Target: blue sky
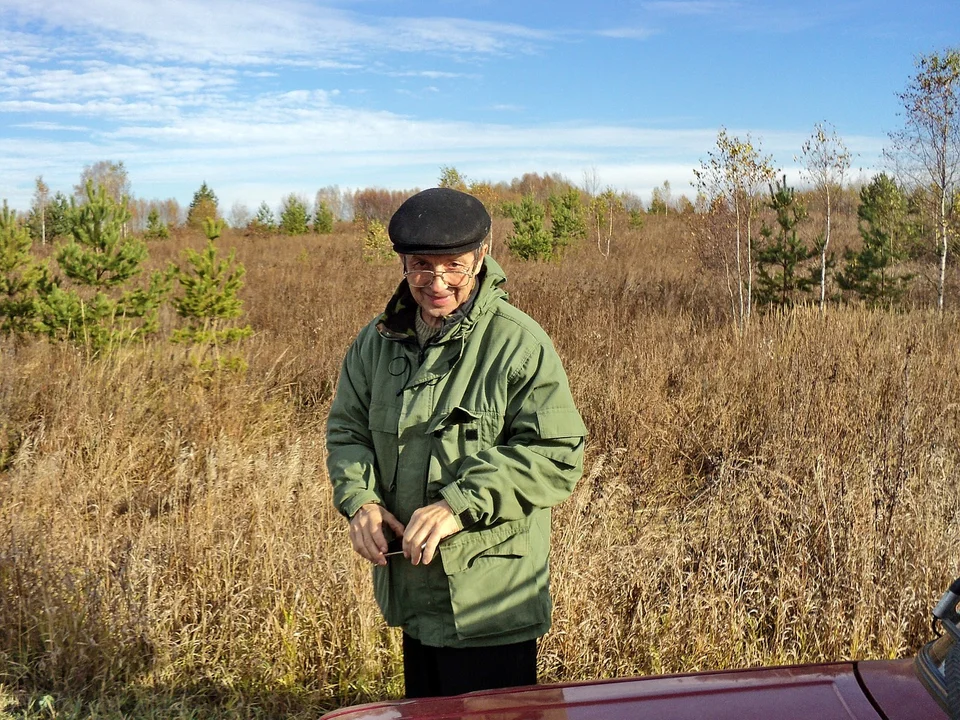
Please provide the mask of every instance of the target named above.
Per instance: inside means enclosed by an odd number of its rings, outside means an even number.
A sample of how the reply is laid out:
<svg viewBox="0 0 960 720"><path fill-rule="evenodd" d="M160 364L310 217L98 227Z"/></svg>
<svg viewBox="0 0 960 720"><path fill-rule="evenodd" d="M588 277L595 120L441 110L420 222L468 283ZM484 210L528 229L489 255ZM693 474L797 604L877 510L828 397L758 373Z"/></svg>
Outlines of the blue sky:
<svg viewBox="0 0 960 720"><path fill-rule="evenodd" d="M899 127L897 92L904 88L918 55L960 44L960 1L813 0L789 3L778 0L593 0L335 0L331 2L279 0L0 0L0 196L26 210L38 174L54 189L70 193L84 166L101 160L124 161L137 198L177 198L184 206L204 180L215 190L226 213L234 202L277 205L291 191L311 199L321 186L419 188L435 185L442 166L454 166L470 180L507 181L526 172L558 172L581 186L588 175L605 186L649 196L650 189L669 179L675 194L691 192L692 171L713 147L721 125L734 135L751 135L782 170L796 178L796 155L818 121L832 123L865 174L878 167L888 132Z"/></svg>

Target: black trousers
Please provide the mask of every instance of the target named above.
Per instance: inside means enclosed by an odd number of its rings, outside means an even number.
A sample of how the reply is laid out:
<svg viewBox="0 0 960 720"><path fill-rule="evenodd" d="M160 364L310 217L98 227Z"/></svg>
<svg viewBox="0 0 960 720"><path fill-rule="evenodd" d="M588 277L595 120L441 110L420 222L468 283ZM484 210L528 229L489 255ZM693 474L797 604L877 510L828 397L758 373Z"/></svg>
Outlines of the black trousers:
<svg viewBox="0 0 960 720"><path fill-rule="evenodd" d="M404 673L407 698L447 696L478 690L531 685L537 683L536 652L536 639L514 644L472 648L441 648L426 646L404 633L403 638Z"/></svg>

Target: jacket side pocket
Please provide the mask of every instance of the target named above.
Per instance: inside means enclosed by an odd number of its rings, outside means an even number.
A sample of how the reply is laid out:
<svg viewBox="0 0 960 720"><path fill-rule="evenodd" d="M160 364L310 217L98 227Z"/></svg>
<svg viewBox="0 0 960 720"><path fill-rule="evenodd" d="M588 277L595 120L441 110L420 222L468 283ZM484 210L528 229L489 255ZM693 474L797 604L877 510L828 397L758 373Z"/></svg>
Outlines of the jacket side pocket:
<svg viewBox="0 0 960 720"><path fill-rule="evenodd" d="M546 573L546 567L536 567L531 556L529 529L523 528L503 537L503 525L491 532L472 537L469 541L441 546L441 556L448 583L457 633L461 639L476 638L510 634L546 622L546 613L540 591L539 573Z"/></svg>

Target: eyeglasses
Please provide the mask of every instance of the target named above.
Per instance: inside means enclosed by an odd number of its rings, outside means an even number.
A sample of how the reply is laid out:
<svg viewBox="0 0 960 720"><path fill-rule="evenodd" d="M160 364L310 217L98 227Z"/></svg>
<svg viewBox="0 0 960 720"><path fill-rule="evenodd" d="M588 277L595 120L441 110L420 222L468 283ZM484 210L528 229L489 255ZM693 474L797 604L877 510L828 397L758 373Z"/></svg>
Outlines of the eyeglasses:
<svg viewBox="0 0 960 720"><path fill-rule="evenodd" d="M472 271L456 270L443 270L438 272L430 270L415 270L411 271L405 271L403 275L412 287L421 288L427 287L432 285L436 277L440 277L441 281L449 288L459 288L467 285L469 281L476 274Z"/></svg>

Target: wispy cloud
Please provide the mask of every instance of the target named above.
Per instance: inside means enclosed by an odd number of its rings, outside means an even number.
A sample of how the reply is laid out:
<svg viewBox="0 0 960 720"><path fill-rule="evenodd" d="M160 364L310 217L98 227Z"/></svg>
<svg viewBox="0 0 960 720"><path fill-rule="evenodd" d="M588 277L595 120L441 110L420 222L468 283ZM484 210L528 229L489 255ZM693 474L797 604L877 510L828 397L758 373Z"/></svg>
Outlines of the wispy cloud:
<svg viewBox="0 0 960 720"><path fill-rule="evenodd" d="M398 88L394 90L395 93L414 98L422 98L429 94L435 94L440 92L439 88L432 86L427 86L417 90L413 90L405 88Z"/></svg>
<svg viewBox="0 0 960 720"><path fill-rule="evenodd" d="M149 3L124 3L113 0L47 0L42 3L25 3L20 0L0 0L0 9L7 23L29 28L41 24L67 34L67 39L83 39L70 45L74 54L86 49L132 59L234 65L256 65L309 58L313 62L351 63L373 52L451 52L471 54L497 54L529 51L534 44L550 40L551 33L514 24L441 17L413 18L374 17L309 3L278 0L268 5L250 0L207 0L202 3L162 0ZM17 38L16 33L6 32L16 41L19 54L38 53L42 50L30 44L28 36Z"/></svg>
<svg viewBox="0 0 960 720"><path fill-rule="evenodd" d="M475 78L479 75L472 73L447 72L431 70L418 70L416 71L385 71L384 74L391 77L417 77L431 79L453 79L470 77Z"/></svg>
<svg viewBox="0 0 960 720"><path fill-rule="evenodd" d="M621 39L633 39L642 40L647 39L656 34L658 31L649 28L627 27L612 28L596 31L599 36Z"/></svg>
<svg viewBox="0 0 960 720"><path fill-rule="evenodd" d="M761 0L652 0L641 5L644 10L657 15L678 17L719 19L728 27L741 31L752 32L796 32L844 20L857 19L870 8L861 7L861 2L837 2L814 9L801 4L795 5L768 3Z"/></svg>
<svg viewBox="0 0 960 720"><path fill-rule="evenodd" d="M0 97L12 97L37 100L66 101L79 98L156 97L171 99L203 93L222 92L236 86L236 80L230 71L211 72L197 68L184 67L114 64L98 61L87 61L76 69L33 69L26 72L8 73L0 90Z"/></svg>
<svg viewBox="0 0 960 720"><path fill-rule="evenodd" d="M89 132L90 128L88 126L76 125L70 125L47 121L37 121L15 124L12 127L53 132Z"/></svg>
<svg viewBox="0 0 960 720"><path fill-rule="evenodd" d="M684 15L690 16L697 15L713 15L730 12L740 7L740 3L734 2L726 2L722 0L657 0L655 1L642 3L642 7L646 10L663 14Z"/></svg>

